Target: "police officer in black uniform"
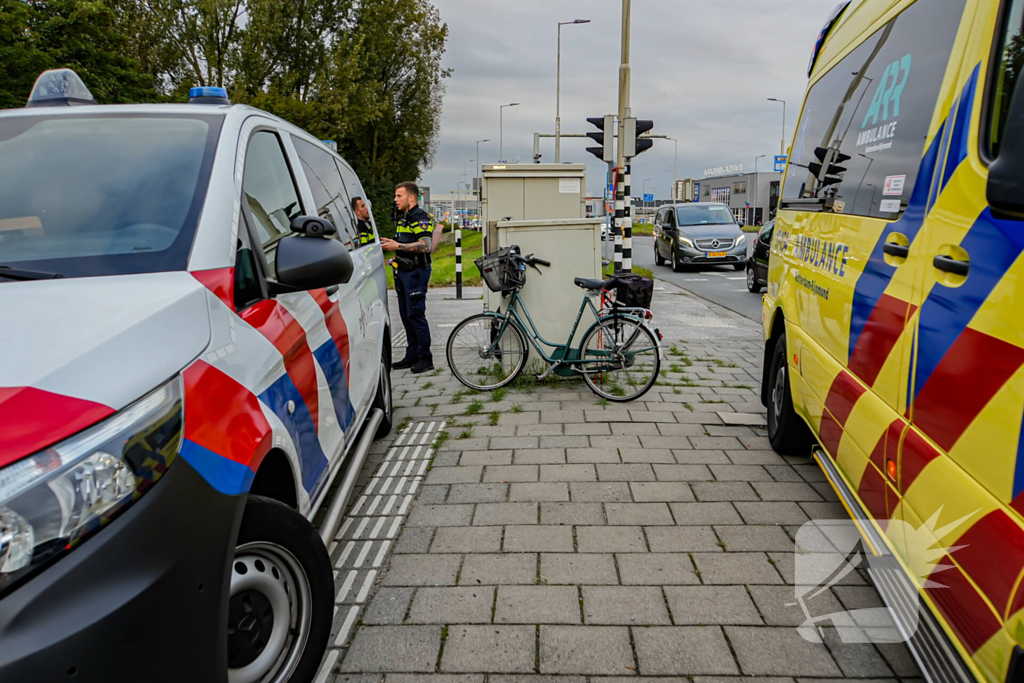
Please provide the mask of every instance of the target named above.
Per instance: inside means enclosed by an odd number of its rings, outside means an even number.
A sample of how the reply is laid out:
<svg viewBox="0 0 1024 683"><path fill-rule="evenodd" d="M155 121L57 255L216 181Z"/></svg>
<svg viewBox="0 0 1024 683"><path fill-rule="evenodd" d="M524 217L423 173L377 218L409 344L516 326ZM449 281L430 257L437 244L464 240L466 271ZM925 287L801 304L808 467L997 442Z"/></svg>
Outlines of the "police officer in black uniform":
<svg viewBox="0 0 1024 683"><path fill-rule="evenodd" d="M381 238L381 245L384 250L396 252L392 263L396 290L401 318L407 334L408 344L406 357L392 365L396 369L411 368L412 373L421 373L433 370L429 326L425 314L426 294L431 272L431 261L433 220L429 214L418 206L418 186L411 182L403 182L396 187L395 202L399 213L396 228L396 239Z"/></svg>
<svg viewBox="0 0 1024 683"><path fill-rule="evenodd" d="M373 243L375 240L373 229L370 222L370 213L365 201L359 196L351 198L351 208L357 220L358 238L360 247Z"/></svg>

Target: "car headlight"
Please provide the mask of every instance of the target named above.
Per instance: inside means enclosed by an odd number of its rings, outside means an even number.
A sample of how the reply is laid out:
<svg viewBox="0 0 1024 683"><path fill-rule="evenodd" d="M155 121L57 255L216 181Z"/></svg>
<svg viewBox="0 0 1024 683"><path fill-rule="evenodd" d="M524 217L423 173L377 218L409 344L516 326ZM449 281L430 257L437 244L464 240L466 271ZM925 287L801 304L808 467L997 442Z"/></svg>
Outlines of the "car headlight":
<svg viewBox="0 0 1024 683"><path fill-rule="evenodd" d="M745 234L741 233L738 237L735 242L735 246L739 246L745 243L745 238L746 238Z"/></svg>
<svg viewBox="0 0 1024 683"><path fill-rule="evenodd" d="M66 440L0 470L0 594L20 579L75 547L126 509L161 478L178 453L182 437L183 423L182 382L179 376L118 413Z"/></svg>
<svg viewBox="0 0 1024 683"><path fill-rule="evenodd" d="M691 248L695 248L693 242L688 238L680 234L677 238L679 244Z"/></svg>

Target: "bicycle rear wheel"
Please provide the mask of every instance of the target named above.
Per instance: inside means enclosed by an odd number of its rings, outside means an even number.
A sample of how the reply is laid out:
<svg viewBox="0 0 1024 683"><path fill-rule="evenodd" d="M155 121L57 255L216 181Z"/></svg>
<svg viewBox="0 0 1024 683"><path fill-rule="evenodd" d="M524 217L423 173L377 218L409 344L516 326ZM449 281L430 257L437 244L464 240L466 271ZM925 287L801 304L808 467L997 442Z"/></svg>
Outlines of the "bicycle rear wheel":
<svg viewBox="0 0 1024 683"><path fill-rule="evenodd" d="M447 343L446 354L449 366L456 378L467 387L480 391L487 391L499 388L512 382L525 366L529 351L524 333L514 322L503 317L485 314L477 314L464 320L452 331Z"/></svg>
<svg viewBox="0 0 1024 683"><path fill-rule="evenodd" d="M660 360L658 344L652 332L638 321L624 315L613 315L602 320L589 329L581 346L580 358L586 362L579 365L586 383L594 393L610 401L621 402L635 400L647 392L656 381L660 370Z"/></svg>

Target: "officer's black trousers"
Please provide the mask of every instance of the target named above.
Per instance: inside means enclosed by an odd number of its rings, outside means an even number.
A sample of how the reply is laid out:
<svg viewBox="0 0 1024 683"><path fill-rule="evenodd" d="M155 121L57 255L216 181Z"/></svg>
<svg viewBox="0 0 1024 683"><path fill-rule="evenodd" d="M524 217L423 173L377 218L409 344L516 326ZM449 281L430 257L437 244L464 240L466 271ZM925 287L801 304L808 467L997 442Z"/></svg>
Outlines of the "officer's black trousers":
<svg viewBox="0 0 1024 683"><path fill-rule="evenodd" d="M426 296L431 270L429 266L410 269L400 269L395 274L395 286L401 319L407 335L408 343L407 358L420 359L432 359L430 333L429 326L425 314Z"/></svg>

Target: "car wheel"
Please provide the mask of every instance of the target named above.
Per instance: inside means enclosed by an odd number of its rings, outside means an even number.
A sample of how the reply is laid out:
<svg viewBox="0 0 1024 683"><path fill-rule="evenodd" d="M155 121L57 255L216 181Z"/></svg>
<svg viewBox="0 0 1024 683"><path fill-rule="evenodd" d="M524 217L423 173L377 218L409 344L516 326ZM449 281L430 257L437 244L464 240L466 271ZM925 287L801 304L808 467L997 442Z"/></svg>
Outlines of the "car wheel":
<svg viewBox="0 0 1024 683"><path fill-rule="evenodd" d="M814 440L808 427L796 413L793 407L787 356L786 336L784 332L778 339L772 357L769 377L768 433L770 444L775 451L782 455L807 455Z"/></svg>
<svg viewBox="0 0 1024 683"><path fill-rule="evenodd" d="M384 416L376 431L375 439L380 439L390 433L393 423L393 401L389 359L382 358L380 370L380 377L376 396L373 403L373 407L382 410Z"/></svg>
<svg viewBox="0 0 1024 683"><path fill-rule="evenodd" d="M656 245L654 248L654 261L657 266L663 266L665 263L665 259L661 255Z"/></svg>
<svg viewBox="0 0 1024 683"><path fill-rule="evenodd" d="M227 627L229 683L307 683L313 680L326 649L332 623L334 591L332 565L326 549L315 528L298 512L280 502L259 496L249 496L239 530L231 572Z"/></svg>
<svg viewBox="0 0 1024 683"><path fill-rule="evenodd" d="M746 268L746 264L744 263L735 263L737 264L733 264L734 270L737 272L744 270Z"/></svg>
<svg viewBox="0 0 1024 683"><path fill-rule="evenodd" d="M673 248L671 252L671 262L672 270L677 273L682 272L682 267L678 260L677 251Z"/></svg>
<svg viewBox="0 0 1024 683"><path fill-rule="evenodd" d="M746 269L746 282L748 290L753 293L757 293L761 291L761 287L756 278L756 274L752 264L748 263Z"/></svg>

